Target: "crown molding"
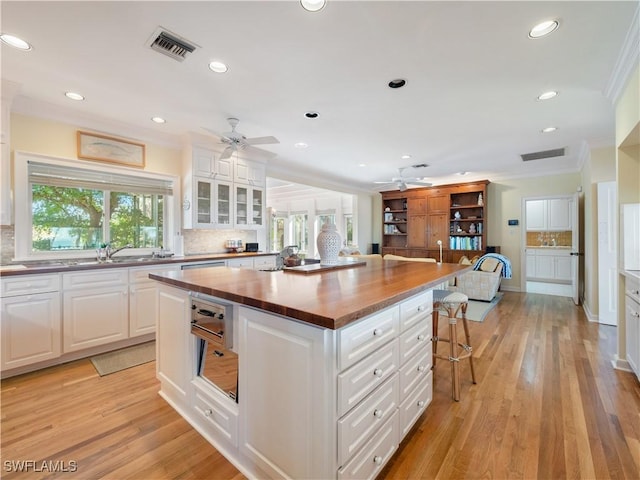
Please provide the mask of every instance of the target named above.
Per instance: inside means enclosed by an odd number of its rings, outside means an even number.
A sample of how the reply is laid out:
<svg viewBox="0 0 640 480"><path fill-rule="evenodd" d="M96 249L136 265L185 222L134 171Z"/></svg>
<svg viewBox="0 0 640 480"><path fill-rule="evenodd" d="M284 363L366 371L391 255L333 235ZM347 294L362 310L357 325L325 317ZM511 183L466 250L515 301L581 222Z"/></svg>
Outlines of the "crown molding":
<svg viewBox="0 0 640 480"><path fill-rule="evenodd" d="M612 105L616 105L633 71L640 63L640 3L633 16L633 19L627 34L613 71L605 88L604 93L605 97L611 101Z"/></svg>

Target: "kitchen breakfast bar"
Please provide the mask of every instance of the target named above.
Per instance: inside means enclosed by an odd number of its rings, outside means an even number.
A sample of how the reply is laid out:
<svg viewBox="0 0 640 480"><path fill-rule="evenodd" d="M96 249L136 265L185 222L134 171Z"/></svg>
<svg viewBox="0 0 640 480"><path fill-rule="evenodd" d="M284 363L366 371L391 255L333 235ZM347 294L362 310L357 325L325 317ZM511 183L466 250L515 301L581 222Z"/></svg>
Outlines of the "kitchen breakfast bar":
<svg viewBox="0 0 640 480"><path fill-rule="evenodd" d="M367 258L365 264L324 271L258 271L235 268L222 268L149 274L151 279L158 281L157 370L162 395L188 422L249 478L373 478L379 473L432 400L431 318L433 301L432 290L471 267L454 264L424 263ZM225 306L226 327L219 331L238 366L225 370L224 363L216 363L220 371L203 375L207 355L222 357L226 350L201 348L207 343L192 333L192 309L206 301ZM212 375L235 375L237 388L232 396L211 382Z"/></svg>

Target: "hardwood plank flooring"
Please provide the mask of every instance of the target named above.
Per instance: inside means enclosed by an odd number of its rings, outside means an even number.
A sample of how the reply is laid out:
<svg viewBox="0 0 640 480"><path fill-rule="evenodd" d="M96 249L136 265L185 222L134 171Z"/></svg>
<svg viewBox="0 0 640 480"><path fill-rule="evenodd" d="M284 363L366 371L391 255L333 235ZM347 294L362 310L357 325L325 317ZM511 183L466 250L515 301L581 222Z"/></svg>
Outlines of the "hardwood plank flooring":
<svg viewBox="0 0 640 480"><path fill-rule="evenodd" d="M448 363L439 359L434 374L434 396L431 404L378 479L486 478L501 479L552 479L569 478L592 479L640 479L640 384L632 374L614 370L611 361L616 351L616 328L587 322L582 308L574 306L569 298L507 292L482 323L469 322L478 384L472 385L467 361L461 361L462 386L460 403L452 401ZM3 479L43 478L116 479L239 479L243 476L159 397L154 362L100 378L88 360L81 360L2 381L0 442ZM32 460L40 471L11 471L19 460ZM77 467L76 472L42 471L43 461L49 466ZM446 335L446 321L441 321L442 335Z"/></svg>

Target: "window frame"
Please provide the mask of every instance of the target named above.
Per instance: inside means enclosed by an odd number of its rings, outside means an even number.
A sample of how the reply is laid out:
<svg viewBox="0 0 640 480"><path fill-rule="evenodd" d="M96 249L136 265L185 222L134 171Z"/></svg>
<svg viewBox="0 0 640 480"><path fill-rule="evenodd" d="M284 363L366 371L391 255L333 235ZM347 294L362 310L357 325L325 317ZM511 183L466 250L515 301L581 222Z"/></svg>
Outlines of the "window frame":
<svg viewBox="0 0 640 480"><path fill-rule="evenodd" d="M180 210L179 206L180 196L180 181L178 176L154 173L147 171L92 163L23 152L14 152L14 190L15 246L14 261L56 260L91 258L96 258L96 252L92 250L62 250L38 252L32 251L32 191L29 181L28 161L44 164L115 174L168 181L172 183L173 195L166 195L163 235L165 249L170 250L176 254L181 255L179 242L174 243L176 229L180 224ZM135 248L127 250L127 255L136 255L141 256L150 255L158 248Z"/></svg>

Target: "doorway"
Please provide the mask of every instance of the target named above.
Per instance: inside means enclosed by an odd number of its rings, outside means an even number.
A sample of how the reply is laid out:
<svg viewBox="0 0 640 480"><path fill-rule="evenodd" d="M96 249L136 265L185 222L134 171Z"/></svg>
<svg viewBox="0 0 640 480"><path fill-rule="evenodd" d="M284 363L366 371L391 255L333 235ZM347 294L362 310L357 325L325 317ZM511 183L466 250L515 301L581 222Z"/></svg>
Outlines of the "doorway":
<svg viewBox="0 0 640 480"><path fill-rule="evenodd" d="M578 194L523 198L522 204L523 232L522 244L523 246L521 271L522 273L521 284L525 286L525 292L571 297L576 305L580 304L579 291L580 276L579 271L579 215Z"/></svg>

